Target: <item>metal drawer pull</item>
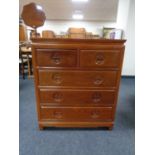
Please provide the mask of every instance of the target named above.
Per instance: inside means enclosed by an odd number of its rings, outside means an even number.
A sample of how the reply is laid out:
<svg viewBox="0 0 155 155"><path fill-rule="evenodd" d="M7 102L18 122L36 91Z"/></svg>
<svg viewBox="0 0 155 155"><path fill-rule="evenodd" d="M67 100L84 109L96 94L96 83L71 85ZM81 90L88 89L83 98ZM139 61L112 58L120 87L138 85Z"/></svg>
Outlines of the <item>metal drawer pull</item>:
<svg viewBox="0 0 155 155"><path fill-rule="evenodd" d="M95 86L96 85L99 85L103 83L103 78L101 77L96 77L94 81Z"/></svg>
<svg viewBox="0 0 155 155"><path fill-rule="evenodd" d="M62 81L61 75L59 74L54 74L52 78L57 84L60 84Z"/></svg>
<svg viewBox="0 0 155 155"><path fill-rule="evenodd" d="M91 113L91 117L94 118L98 118L100 115L101 114L97 111L92 111Z"/></svg>
<svg viewBox="0 0 155 155"><path fill-rule="evenodd" d="M103 55L97 55L96 58L96 62L94 62L98 65L100 65L104 63L104 60Z"/></svg>
<svg viewBox="0 0 155 155"><path fill-rule="evenodd" d="M61 57L59 55L55 54L52 58L52 61L56 64L60 64L61 62Z"/></svg>
<svg viewBox="0 0 155 155"><path fill-rule="evenodd" d="M53 112L53 114L54 118L58 118L58 119L62 118L63 115L62 112L58 111L57 111Z"/></svg>
<svg viewBox="0 0 155 155"><path fill-rule="evenodd" d="M60 93L54 93L53 96L54 101L59 102L61 102L63 97L64 96Z"/></svg>
<svg viewBox="0 0 155 155"><path fill-rule="evenodd" d="M94 101L96 103L101 101L102 97L101 93L94 93L92 96L93 103Z"/></svg>

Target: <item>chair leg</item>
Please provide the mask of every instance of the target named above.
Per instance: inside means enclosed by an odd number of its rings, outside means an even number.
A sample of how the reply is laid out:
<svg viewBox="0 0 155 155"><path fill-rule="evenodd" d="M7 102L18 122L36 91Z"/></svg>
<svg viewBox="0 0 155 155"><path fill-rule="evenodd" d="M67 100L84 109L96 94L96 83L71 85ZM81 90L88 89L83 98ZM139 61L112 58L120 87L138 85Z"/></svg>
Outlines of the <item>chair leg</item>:
<svg viewBox="0 0 155 155"><path fill-rule="evenodd" d="M30 61L28 59L28 78L30 78L31 72L30 65Z"/></svg>
<svg viewBox="0 0 155 155"><path fill-rule="evenodd" d="M22 63L22 76L24 80L25 78L24 69L24 65Z"/></svg>
<svg viewBox="0 0 155 155"><path fill-rule="evenodd" d="M32 66L33 68L32 64L32 60L30 64L30 69L31 75L33 75Z"/></svg>

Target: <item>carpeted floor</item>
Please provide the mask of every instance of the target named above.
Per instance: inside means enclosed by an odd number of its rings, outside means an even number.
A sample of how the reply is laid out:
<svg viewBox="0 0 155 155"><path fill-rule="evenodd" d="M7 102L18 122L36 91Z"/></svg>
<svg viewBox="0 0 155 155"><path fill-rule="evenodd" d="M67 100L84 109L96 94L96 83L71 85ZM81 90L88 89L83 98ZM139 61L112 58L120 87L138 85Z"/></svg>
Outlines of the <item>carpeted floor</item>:
<svg viewBox="0 0 155 155"><path fill-rule="evenodd" d="M35 103L34 84L32 80L25 79L25 80L20 79L19 95L20 99L19 98L20 103L19 110L20 118L19 122L20 130L20 155L134 155L135 150L134 143L135 129L134 131L135 125L134 110L135 104L135 82L134 78L122 78L119 96L116 118L114 129L111 131L104 129L66 129L52 128L41 131L38 130L36 110Z"/></svg>

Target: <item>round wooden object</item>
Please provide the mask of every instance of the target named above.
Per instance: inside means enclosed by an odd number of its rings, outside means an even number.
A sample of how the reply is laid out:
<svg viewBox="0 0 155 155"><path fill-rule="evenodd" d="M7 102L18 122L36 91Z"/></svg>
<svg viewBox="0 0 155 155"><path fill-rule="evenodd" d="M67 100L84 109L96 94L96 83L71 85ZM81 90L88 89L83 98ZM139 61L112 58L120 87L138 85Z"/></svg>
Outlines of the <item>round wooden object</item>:
<svg viewBox="0 0 155 155"><path fill-rule="evenodd" d="M32 28L36 29L36 28L41 26L45 24L44 23L46 19L45 13L43 11L41 7L41 6L38 5L34 3L32 3L25 5L23 8L22 15L21 13L22 19L23 19L25 24L28 26L32 27Z"/></svg>

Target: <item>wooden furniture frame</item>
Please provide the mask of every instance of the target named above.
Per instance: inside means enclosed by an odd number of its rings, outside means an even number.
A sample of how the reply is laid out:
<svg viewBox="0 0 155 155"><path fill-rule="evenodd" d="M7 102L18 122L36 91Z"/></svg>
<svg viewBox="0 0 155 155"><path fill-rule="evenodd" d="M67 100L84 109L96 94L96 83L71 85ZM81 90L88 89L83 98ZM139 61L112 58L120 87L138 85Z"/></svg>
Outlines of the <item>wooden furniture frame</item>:
<svg viewBox="0 0 155 155"><path fill-rule="evenodd" d="M32 43L33 63L35 84L36 102L39 128L42 129L45 127L107 127L112 130L114 124L120 80L125 46L124 47L125 40L84 39L62 39L54 38L56 39L33 38Z"/></svg>

